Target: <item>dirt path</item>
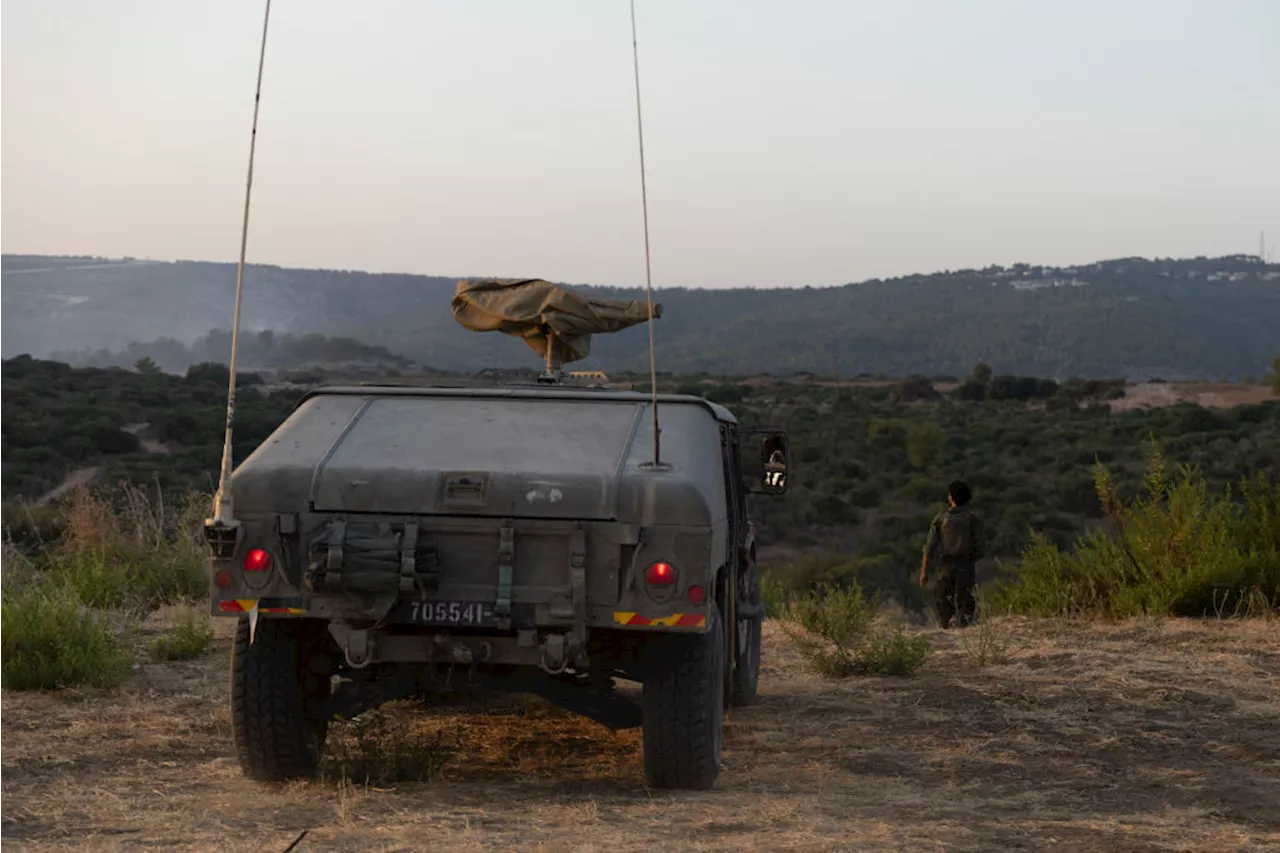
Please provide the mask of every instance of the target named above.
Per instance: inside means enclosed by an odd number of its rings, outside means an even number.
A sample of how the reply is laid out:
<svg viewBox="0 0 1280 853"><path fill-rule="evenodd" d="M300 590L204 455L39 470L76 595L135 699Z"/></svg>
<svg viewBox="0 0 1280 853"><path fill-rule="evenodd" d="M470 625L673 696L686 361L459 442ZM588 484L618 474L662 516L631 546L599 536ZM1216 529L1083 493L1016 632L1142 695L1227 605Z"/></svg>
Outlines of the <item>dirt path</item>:
<svg viewBox="0 0 1280 853"><path fill-rule="evenodd" d="M34 504L39 507L46 505L68 494L81 486L89 485L106 468L105 464L85 467L71 471L58 486L41 496ZM173 449L165 443L141 436L149 425L145 423L125 425L123 430L139 437L141 451L152 454L169 454ZM106 457L103 461L108 461L113 457Z"/></svg>
<svg viewBox="0 0 1280 853"><path fill-rule="evenodd" d="M77 488L91 483L103 471L103 466L91 466L74 470L68 474L60 484L53 489L43 495L35 502L35 506L42 507L68 494Z"/></svg>
<svg viewBox="0 0 1280 853"><path fill-rule="evenodd" d="M733 712L727 727L723 775L711 792L663 792L644 788L638 731L614 733L587 721L522 704L480 706L470 715L455 708L393 709L385 718L398 738L434 738L447 762L438 781L370 786L329 780L270 787L244 781L235 764L229 734L225 637L214 655L194 663L147 665L118 693L3 694L3 842L13 850L281 850L307 829L296 850L613 851L620 849L731 851L918 850L1061 850L1065 851L1280 850L1280 633L1275 624L1173 621L1110 626L1045 622L1003 626L1000 637L1022 639L1011 663L977 669L955 636L937 634L938 650L922 674L906 679L823 681L805 673L774 625L766 626L766 662L759 704ZM352 748L350 723L330 734L337 754Z"/></svg>

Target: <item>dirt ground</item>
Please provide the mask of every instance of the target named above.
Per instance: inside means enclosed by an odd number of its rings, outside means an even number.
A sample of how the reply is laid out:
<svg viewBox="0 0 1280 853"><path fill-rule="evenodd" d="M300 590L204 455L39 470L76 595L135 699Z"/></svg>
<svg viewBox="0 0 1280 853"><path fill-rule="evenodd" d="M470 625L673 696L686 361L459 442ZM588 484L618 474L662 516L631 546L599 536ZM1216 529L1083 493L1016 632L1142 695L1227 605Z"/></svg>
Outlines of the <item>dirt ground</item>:
<svg viewBox="0 0 1280 853"><path fill-rule="evenodd" d="M215 653L197 662L144 665L118 692L3 693L3 842L13 850L284 850L305 831L295 850L599 851L626 848L709 851L944 850L1180 851L1280 850L1280 623L1170 620L1119 624L1002 621L962 636L933 632L937 650L916 677L825 681L807 673L776 626L768 624L760 701L728 718L723 775L710 793L646 790L641 769L639 731L615 732L530 702L492 703L471 708L393 709L382 716L389 737L437 743L444 770L434 781L374 784L343 778L331 759L324 780L270 787L243 780L232 755L228 720L225 629ZM354 749L349 722L330 734L336 755ZM983 650L1009 654L1006 663L979 665Z"/></svg>
<svg viewBox="0 0 1280 853"><path fill-rule="evenodd" d="M1127 387L1125 397L1111 402L1112 411L1125 411L1143 408L1158 408L1184 403L1190 403L1207 408L1230 408L1241 405L1250 405L1276 399L1274 392L1267 386L1230 383L1137 383Z"/></svg>

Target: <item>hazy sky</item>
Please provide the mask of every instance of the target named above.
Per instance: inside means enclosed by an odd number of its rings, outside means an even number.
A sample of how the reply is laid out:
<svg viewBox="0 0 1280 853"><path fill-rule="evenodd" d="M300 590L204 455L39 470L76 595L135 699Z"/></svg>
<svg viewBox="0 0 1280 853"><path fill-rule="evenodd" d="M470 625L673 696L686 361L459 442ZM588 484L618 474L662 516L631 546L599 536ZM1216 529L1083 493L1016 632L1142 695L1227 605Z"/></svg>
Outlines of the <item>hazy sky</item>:
<svg viewBox="0 0 1280 853"><path fill-rule="evenodd" d="M863 278L1018 261L1064 263L1111 257L1256 252L1260 229L1280 245L1280 1L1252 0L853 2L638 0L655 285L833 285ZM571 282L641 284L643 264L629 20L626 0L345 0L274 0L268 45L248 259L292 266L551 278ZM238 243L262 4L259 0L4 0L3 23L3 251L234 260Z"/></svg>

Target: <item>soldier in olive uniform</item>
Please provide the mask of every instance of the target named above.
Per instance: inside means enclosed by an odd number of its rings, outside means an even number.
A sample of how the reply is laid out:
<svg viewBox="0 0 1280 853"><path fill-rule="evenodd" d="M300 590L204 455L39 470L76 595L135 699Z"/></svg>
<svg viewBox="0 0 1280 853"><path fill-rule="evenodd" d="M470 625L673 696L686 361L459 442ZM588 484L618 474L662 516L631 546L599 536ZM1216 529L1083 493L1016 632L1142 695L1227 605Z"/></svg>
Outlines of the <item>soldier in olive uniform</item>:
<svg viewBox="0 0 1280 853"><path fill-rule="evenodd" d="M949 508L939 513L932 521L924 549L919 579L922 587L927 587L933 565L933 594L940 626L948 629L954 615L960 627L971 624L975 617L976 561L984 556L986 544L985 525L968 507L972 494L968 484L956 480L948 486Z"/></svg>

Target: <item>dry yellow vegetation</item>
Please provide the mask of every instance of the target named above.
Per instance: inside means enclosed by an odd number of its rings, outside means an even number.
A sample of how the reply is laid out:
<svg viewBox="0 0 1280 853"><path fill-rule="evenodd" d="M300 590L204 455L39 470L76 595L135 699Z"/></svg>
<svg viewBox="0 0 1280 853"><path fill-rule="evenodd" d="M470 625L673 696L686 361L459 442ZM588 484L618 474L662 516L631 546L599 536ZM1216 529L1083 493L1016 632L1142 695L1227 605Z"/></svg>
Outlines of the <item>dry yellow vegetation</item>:
<svg viewBox="0 0 1280 853"><path fill-rule="evenodd" d="M723 771L715 790L697 793L658 792L644 786L639 731L614 732L532 702L453 703L425 712L403 704L381 712L382 738L440 762L435 780L369 782L343 775L361 749L353 740L357 722L335 728L326 779L274 788L245 781L233 757L227 707L227 623L210 655L197 661L144 663L122 689L3 694L3 842L12 850L284 850L305 831L295 850L610 851L621 849L735 851L918 850L1280 850L1280 623L1260 620L1200 621L1172 619L1118 623L1002 620L987 628L1003 650L992 666L973 639L932 631L936 650L916 677L825 680L808 673L775 624L768 624L760 702L729 714Z"/></svg>

